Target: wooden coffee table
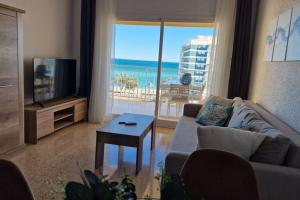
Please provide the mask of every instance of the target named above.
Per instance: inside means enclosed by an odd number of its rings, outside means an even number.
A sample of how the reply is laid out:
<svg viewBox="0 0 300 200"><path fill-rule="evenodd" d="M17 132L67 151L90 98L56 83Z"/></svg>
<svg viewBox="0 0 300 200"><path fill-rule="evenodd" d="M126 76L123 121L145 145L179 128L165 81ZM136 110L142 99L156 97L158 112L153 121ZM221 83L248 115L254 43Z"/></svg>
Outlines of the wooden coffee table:
<svg viewBox="0 0 300 200"><path fill-rule="evenodd" d="M137 114L131 114L127 113L119 116L114 119L108 124L103 128L97 129L96 148L95 163L95 167L97 170L100 166L103 171L104 151L104 144L113 144L122 146L137 147L136 166L136 176L141 169L142 165L143 141L146 135L151 131L152 134L151 139L151 151L154 147L155 143L155 122L156 120L154 116L143 115ZM127 126L123 124L118 123L122 121L127 121L136 122L138 125L131 126Z"/></svg>

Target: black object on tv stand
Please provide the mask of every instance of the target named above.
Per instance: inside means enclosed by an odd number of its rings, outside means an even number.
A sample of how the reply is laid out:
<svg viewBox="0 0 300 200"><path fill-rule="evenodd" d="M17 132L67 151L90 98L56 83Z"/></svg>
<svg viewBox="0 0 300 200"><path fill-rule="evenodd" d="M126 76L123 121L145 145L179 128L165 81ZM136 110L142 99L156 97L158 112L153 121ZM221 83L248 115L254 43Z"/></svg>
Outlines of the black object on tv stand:
<svg viewBox="0 0 300 200"><path fill-rule="evenodd" d="M32 105L38 105L43 108L45 107L43 103L39 102L33 102Z"/></svg>

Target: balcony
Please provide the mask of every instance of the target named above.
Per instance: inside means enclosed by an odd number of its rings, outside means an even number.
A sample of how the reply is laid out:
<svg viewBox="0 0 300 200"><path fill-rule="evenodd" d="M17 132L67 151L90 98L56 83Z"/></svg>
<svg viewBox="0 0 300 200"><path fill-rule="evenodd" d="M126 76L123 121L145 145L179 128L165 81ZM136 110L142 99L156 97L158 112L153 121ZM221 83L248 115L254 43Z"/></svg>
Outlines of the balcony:
<svg viewBox="0 0 300 200"><path fill-rule="evenodd" d="M130 70L123 71L117 70L113 70L113 78L114 82L113 93L114 98L113 109L113 114L121 114L126 112L153 115L155 111L157 72L157 70L150 67L130 67ZM161 79L160 99L159 104L159 117L170 119L176 119L183 114L182 113L183 104L191 102L198 103L202 96L203 88L195 85L185 86L179 84L178 70L162 68Z"/></svg>
<svg viewBox="0 0 300 200"><path fill-rule="evenodd" d="M206 72L200 71L195 71L194 74L194 76L205 76L206 74Z"/></svg>
<svg viewBox="0 0 300 200"><path fill-rule="evenodd" d="M206 70L207 66L202 64L198 65L196 65L195 68L197 70Z"/></svg>
<svg viewBox="0 0 300 200"><path fill-rule="evenodd" d="M208 50L209 46L210 45L190 45L186 46L181 50L185 51L198 50L202 50L203 51Z"/></svg>

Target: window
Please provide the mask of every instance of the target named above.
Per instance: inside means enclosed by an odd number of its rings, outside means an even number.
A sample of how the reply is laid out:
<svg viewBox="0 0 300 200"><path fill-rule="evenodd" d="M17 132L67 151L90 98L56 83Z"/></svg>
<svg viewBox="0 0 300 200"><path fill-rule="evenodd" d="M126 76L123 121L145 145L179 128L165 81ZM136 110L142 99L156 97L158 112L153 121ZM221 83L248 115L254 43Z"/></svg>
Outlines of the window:
<svg viewBox="0 0 300 200"><path fill-rule="evenodd" d="M116 34L115 47L116 57L113 71L114 81L114 102L113 113L118 114L128 112L153 115L156 114L160 119L175 120L182 115L183 104L191 102L195 103L200 102L207 81L208 73L208 65L212 40L214 30L213 23L206 27L199 24L195 24L191 27L191 23L176 23L166 22L162 24L154 22L118 22L116 25ZM159 46L161 39L164 42L161 50ZM158 60L160 50L162 59ZM160 33L162 27L164 38Z"/></svg>

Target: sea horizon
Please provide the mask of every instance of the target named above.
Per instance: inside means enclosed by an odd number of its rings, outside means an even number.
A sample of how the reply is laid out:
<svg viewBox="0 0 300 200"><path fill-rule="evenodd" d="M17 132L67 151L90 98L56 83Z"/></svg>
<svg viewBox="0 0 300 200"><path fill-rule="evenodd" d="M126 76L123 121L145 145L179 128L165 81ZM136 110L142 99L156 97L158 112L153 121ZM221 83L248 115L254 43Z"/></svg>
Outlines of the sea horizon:
<svg viewBox="0 0 300 200"><path fill-rule="evenodd" d="M149 87L152 89L156 89L157 73L157 69L158 61L140 60L115 58L114 60L114 64L113 73L114 77L126 74L128 77L136 79L138 83L138 88L142 88ZM178 80L179 63L177 62L162 62L161 78L162 82Z"/></svg>
<svg viewBox="0 0 300 200"><path fill-rule="evenodd" d="M146 60L136 59L122 58L113 58L116 60L129 60L142 61L157 62L159 61L151 60ZM177 63L179 62L171 61L164 61L162 62L173 63Z"/></svg>
<svg viewBox="0 0 300 200"><path fill-rule="evenodd" d="M157 67L158 61L146 60L133 59L121 58L116 58L114 59L115 63L113 64L118 65L127 65L136 66L153 67ZM178 68L179 66L179 62L163 61L162 62L162 67L173 68Z"/></svg>

